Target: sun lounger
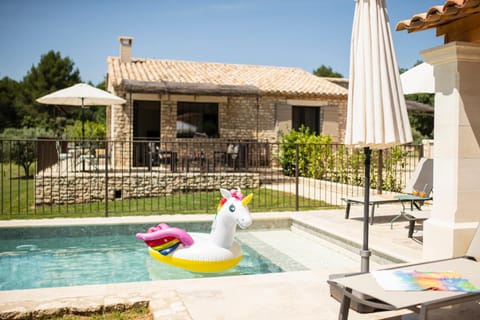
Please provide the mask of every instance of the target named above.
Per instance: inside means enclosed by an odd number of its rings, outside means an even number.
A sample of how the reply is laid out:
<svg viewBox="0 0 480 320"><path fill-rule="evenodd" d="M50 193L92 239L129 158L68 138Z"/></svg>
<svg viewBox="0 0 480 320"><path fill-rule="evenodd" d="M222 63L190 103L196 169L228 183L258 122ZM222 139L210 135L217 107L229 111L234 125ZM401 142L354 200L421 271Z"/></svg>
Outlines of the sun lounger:
<svg viewBox="0 0 480 320"><path fill-rule="evenodd" d="M420 314L418 319L423 320L427 319L428 312L433 309L480 300L480 292L437 291L433 290L417 291L397 291L385 290L377 281L371 273L365 273L361 274L349 275L343 277L331 278L328 282L332 290L337 294L339 294L338 298L341 302L340 310L338 319L347 320L350 307L352 302L362 306L368 306L372 308L371 310L389 310L408 309ZM464 278L468 279L476 288L480 288L480 262L477 262L474 257L479 257L480 253L480 227L479 225L467 252L467 256L408 265L397 268L386 269L389 270L407 270L426 271L430 272L435 271L453 271L457 272Z"/></svg>
<svg viewBox="0 0 480 320"><path fill-rule="evenodd" d="M411 212L415 209L420 210L424 202L432 199L431 195L433 186L433 159L422 158L417 165L408 183L404 190L405 194L397 195L380 195L370 196L369 204L371 208L370 215L370 223L373 224L374 220L375 207L383 204L394 203L401 203L403 208L401 214L393 220L406 213L405 212L408 205ZM346 202L345 220L349 218L351 206L357 204L364 204L364 196L360 197L345 197L341 199ZM424 192L425 196L415 195L411 194L415 191Z"/></svg>
<svg viewBox="0 0 480 320"><path fill-rule="evenodd" d="M445 291L386 291L379 285L371 273L367 273L354 276L351 276L328 281L331 286L335 286L340 290L342 295L339 319L345 320L348 319L348 313L350 306L352 300L379 310L389 310L408 309L413 311L419 313L419 319L427 319L427 315L429 310L446 306L464 303L480 299L480 292L472 293ZM453 270L460 273L464 277L468 279L475 287L480 288L480 263L464 257L433 262L406 266L404 269L409 269L414 268L419 271L446 270ZM372 301L372 297L378 301ZM352 294L353 290L356 294Z"/></svg>

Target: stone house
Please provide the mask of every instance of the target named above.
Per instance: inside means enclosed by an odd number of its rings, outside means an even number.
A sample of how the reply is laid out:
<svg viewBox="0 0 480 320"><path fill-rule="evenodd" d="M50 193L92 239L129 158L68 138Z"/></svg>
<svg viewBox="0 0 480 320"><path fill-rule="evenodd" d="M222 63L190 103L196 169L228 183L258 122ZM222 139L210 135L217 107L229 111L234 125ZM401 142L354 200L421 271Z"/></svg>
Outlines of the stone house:
<svg viewBox="0 0 480 320"><path fill-rule="evenodd" d="M107 137L115 141L153 140L161 143L168 142L215 141L239 139L251 141L277 142L281 133L304 124L316 132L332 136L335 142L341 142L344 131L348 90L341 86L297 68L153 59L131 58L133 37L120 37L120 57L107 57L108 72L107 77L107 90L128 100L125 105L113 105L107 107ZM129 165L139 161L128 154L129 161L121 160ZM119 153L114 150L112 156L118 159Z"/></svg>

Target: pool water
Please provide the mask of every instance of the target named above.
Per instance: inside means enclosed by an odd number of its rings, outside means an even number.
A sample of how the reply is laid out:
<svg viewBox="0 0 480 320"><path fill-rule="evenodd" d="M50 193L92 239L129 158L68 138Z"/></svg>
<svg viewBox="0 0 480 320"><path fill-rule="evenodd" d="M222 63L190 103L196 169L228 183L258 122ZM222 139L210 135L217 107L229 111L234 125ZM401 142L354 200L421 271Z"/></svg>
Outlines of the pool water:
<svg viewBox="0 0 480 320"><path fill-rule="evenodd" d="M114 226L93 226L37 228L18 228L6 230L2 230L0 237L0 290L24 289L111 283L174 279L185 279L216 276L257 274L277 272L282 272L282 269L258 253L249 246L242 244L244 256L241 262L234 268L221 273L209 274L203 274L193 273L157 262L148 253L147 246L141 241L135 238L135 232L144 232L149 226L126 226L122 225Z"/></svg>

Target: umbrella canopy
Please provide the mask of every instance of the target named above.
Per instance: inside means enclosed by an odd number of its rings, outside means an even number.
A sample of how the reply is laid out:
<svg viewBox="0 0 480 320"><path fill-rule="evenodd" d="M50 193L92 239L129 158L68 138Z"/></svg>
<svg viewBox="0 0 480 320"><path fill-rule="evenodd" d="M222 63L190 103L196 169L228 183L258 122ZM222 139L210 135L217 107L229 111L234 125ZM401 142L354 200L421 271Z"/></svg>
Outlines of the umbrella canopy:
<svg viewBox="0 0 480 320"><path fill-rule="evenodd" d="M386 7L385 0L356 0L356 5L351 44L349 89L345 143L349 145L362 146L381 149L394 145L407 143L412 141L411 131L397 65Z"/></svg>
<svg viewBox="0 0 480 320"><path fill-rule="evenodd" d="M84 83L80 83L70 87L53 92L36 100L38 102L44 104L60 105L81 106L81 107L95 105L101 105L122 104L127 101L123 99L107 92Z"/></svg>
<svg viewBox="0 0 480 320"><path fill-rule="evenodd" d="M435 93L434 87L434 83L433 66L429 64L425 63L421 63L405 72L400 75L403 90L404 94L427 93Z"/></svg>
<svg viewBox="0 0 480 320"><path fill-rule="evenodd" d="M36 101L43 104L57 105L78 106L82 107L82 110L85 106L100 105L122 104L127 101L123 99L107 92L84 83L80 83L64 89L59 90L39 98ZM82 141L85 137L85 126L84 119L82 119ZM85 159L82 162L82 170L85 170Z"/></svg>
<svg viewBox="0 0 480 320"><path fill-rule="evenodd" d="M349 91L347 110L347 116L345 144L364 148L365 154L365 190L363 228L363 243L361 253L361 272L369 272L368 225L370 182L370 162L371 148L380 149L411 142L412 136L405 102L401 86L398 68L396 61L385 0L355 0L356 5L352 33L351 45Z"/></svg>

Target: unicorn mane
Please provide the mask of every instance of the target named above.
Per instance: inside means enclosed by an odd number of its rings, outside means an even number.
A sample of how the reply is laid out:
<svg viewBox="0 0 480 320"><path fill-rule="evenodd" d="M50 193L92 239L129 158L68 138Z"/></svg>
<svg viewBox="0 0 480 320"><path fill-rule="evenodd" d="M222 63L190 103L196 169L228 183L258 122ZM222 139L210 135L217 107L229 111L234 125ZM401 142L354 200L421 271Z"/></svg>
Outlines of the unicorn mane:
<svg viewBox="0 0 480 320"><path fill-rule="evenodd" d="M228 200L228 199L233 197L234 198L241 201L242 199L243 201L243 195L240 189L238 188L236 189L232 189L229 191L229 195L225 195L221 198L217 207L217 213L220 211L223 206Z"/></svg>

